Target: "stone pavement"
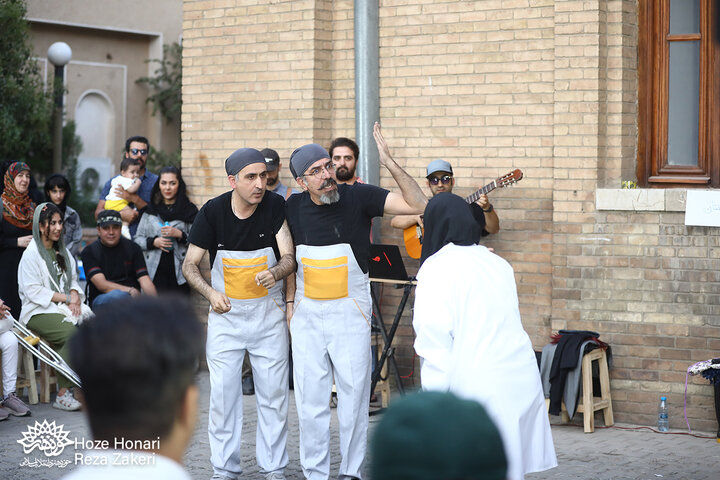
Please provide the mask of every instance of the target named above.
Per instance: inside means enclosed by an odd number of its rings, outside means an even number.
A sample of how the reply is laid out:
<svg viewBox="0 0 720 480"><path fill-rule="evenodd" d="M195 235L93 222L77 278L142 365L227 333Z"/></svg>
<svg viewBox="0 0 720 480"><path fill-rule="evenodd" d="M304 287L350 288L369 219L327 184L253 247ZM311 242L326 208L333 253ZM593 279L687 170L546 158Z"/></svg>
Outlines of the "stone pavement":
<svg viewBox="0 0 720 480"><path fill-rule="evenodd" d="M720 476L720 445L714 440L714 433L698 433L713 438L707 439L692 437L679 430L661 434L646 429L632 430L633 425L619 425L625 428L597 428L594 434L584 434L580 425L565 426L553 424L553 436L560 466L549 471L527 475L528 480L590 479L595 480L718 480ZM33 405L33 416L20 418L12 417L0 424L0 479L58 479L74 467L75 445L68 446L53 460L70 462L64 469L57 466L31 467L22 463L38 464L36 459L45 461L50 458L35 450L28 455L23 454L21 445L17 443L35 422L55 422L56 429L66 433L69 439L90 438L84 416L80 413L55 410L48 404ZM206 430L207 422L209 382L207 372L201 372L198 381L201 392L200 415L196 432L185 459L185 463L193 478L200 480L210 479L212 472L209 461L209 447ZM246 396L243 457L246 467L243 479L261 479L254 457L256 418L254 396ZM290 409L290 432L288 450L290 461L286 473L288 480L303 480L298 458L298 428L294 400L291 394ZM339 465L337 422L333 414L331 439L332 451L332 473L336 476ZM371 415L371 430L380 417Z"/></svg>

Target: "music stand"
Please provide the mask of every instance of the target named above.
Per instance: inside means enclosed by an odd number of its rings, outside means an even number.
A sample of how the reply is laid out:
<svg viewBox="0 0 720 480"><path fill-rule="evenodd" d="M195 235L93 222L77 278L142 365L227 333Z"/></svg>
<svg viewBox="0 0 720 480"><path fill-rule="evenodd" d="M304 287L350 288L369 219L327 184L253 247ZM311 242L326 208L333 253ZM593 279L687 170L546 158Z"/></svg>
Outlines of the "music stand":
<svg viewBox="0 0 720 480"><path fill-rule="evenodd" d="M378 244L370 244L369 274L371 282L392 284L397 288L403 287L404 291L389 331L386 329L374 289L370 289L375 312L372 320L379 328L384 344L382 353L372 374L371 397L380 378L382 369L385 361L389 362L395 374L397 386L400 393L404 395L404 388L394 354L392 343L406 304L413 286L417 283L407 275L399 249L397 245Z"/></svg>

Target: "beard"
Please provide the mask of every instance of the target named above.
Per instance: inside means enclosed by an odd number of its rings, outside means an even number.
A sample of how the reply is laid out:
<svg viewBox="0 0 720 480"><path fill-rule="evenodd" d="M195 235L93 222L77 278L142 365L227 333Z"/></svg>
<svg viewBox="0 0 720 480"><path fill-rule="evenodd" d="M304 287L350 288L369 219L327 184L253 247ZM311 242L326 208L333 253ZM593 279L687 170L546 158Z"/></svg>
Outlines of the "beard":
<svg viewBox="0 0 720 480"><path fill-rule="evenodd" d="M351 180L355 175L355 170L354 168L351 170L344 166L336 168L336 176L338 180L343 182Z"/></svg>
<svg viewBox="0 0 720 480"><path fill-rule="evenodd" d="M327 205L332 204L338 202L340 197L339 192L336 188L335 190L321 194L319 198L322 203ZM322 189L326 188L330 186L337 185L337 182L331 178L327 178L323 183L320 188Z"/></svg>
<svg viewBox="0 0 720 480"><path fill-rule="evenodd" d="M269 186L271 187L278 183L279 177L279 176L276 177L267 177L267 186Z"/></svg>

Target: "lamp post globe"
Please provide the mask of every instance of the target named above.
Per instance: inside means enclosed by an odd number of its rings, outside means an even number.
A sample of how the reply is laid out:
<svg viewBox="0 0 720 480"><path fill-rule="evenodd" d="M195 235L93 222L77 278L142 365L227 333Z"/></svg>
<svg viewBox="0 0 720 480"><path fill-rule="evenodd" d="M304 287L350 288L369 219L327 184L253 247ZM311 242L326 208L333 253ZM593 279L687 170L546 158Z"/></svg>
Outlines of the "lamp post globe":
<svg viewBox="0 0 720 480"><path fill-rule="evenodd" d="M61 67L65 65L71 60L72 56L72 50L68 44L64 42L55 42L49 47L47 55L48 55L48 58L53 65Z"/></svg>
<svg viewBox="0 0 720 480"><path fill-rule="evenodd" d="M55 115L53 139L53 173L59 173L62 169L62 135L63 113L64 75L65 65L70 62L72 55L72 50L68 44L64 42L55 42L49 48L47 54L48 59L55 67L54 89L55 101Z"/></svg>

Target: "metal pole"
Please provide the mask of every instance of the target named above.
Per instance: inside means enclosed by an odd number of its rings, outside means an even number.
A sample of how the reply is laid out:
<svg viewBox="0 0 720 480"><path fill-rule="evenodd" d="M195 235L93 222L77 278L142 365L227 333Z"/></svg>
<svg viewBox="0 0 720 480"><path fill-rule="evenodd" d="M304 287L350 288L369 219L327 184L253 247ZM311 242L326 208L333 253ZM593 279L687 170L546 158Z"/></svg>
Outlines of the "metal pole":
<svg viewBox="0 0 720 480"><path fill-rule="evenodd" d="M379 185L379 166L378 153L372 133L373 123L380 120L379 113L379 0L356 0L354 7L355 63L355 99L356 121L356 138L360 151L360 157L358 167L358 175L368 183Z"/></svg>
<svg viewBox="0 0 720 480"><path fill-rule="evenodd" d="M54 85L55 104L54 121L53 146L53 173L58 173L62 171L62 146L63 112L64 77L64 65L62 66L55 66Z"/></svg>

